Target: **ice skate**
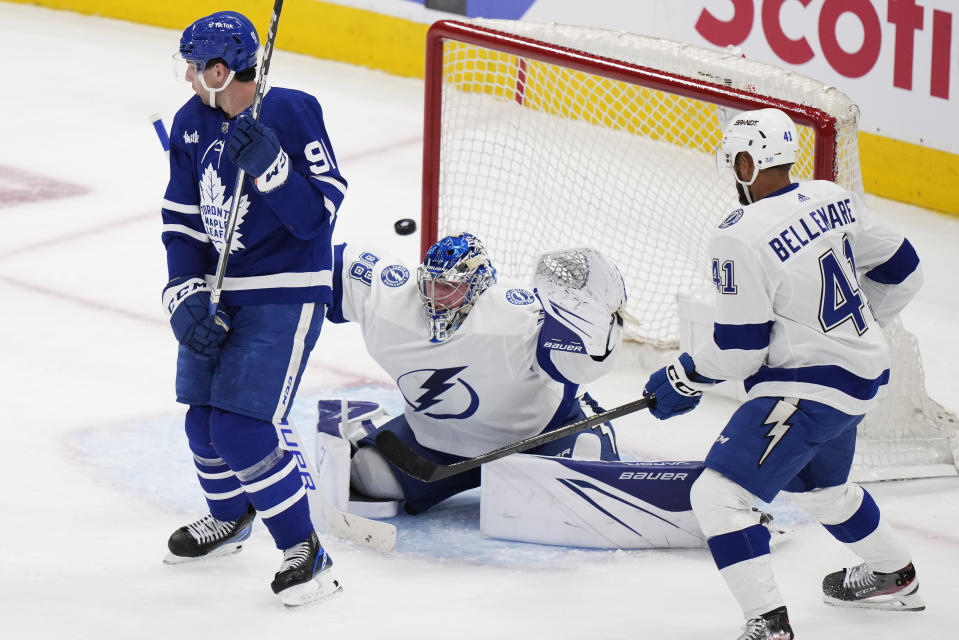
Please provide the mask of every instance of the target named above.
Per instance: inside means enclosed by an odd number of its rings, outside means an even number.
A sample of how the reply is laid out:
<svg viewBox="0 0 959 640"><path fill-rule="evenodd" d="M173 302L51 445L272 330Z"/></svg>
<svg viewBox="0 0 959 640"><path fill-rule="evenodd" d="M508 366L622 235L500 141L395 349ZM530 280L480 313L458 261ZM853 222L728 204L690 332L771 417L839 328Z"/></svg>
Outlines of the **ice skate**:
<svg viewBox="0 0 959 640"><path fill-rule="evenodd" d="M787 607L780 607L755 618L748 620L743 631L737 640L793 640L794 635L788 620Z"/></svg>
<svg viewBox="0 0 959 640"><path fill-rule="evenodd" d="M912 562L897 572L885 573L874 572L866 563L829 574L823 580L823 599L826 604L835 606L905 611L920 611L925 609L924 602L918 592L919 585Z"/></svg>
<svg viewBox="0 0 959 640"><path fill-rule="evenodd" d="M250 537L256 512L251 505L246 514L235 520L229 521L221 521L209 514L194 522L179 528L169 537L168 546L170 552L164 560L164 564L177 564L231 554L242 550L243 542Z"/></svg>
<svg viewBox="0 0 959 640"><path fill-rule="evenodd" d="M333 595L341 590L340 584L332 575L333 560L323 549L314 531L306 540L285 550L283 561L271 584L272 591L277 594L285 606L292 608L303 606Z"/></svg>

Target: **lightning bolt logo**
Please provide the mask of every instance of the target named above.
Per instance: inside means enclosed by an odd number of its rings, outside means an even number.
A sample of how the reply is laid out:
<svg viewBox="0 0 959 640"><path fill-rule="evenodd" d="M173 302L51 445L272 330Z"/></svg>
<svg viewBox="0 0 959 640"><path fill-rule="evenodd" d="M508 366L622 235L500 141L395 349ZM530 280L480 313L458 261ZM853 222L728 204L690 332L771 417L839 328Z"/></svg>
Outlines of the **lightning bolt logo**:
<svg viewBox="0 0 959 640"><path fill-rule="evenodd" d="M434 419L466 419L476 412L480 404L478 394L460 375L468 366L437 369L424 369L407 372L397 378L397 384L408 405L416 412ZM439 411L444 408L446 413L433 413L427 410L435 408Z"/></svg>
<svg viewBox="0 0 959 640"><path fill-rule="evenodd" d="M763 437L770 440L762 456L757 463L760 467L772 451L782 439L793 425L788 422L798 408L794 405L781 399L774 407L762 424L765 426L770 425L769 429Z"/></svg>
<svg viewBox="0 0 959 640"><path fill-rule="evenodd" d="M456 385L448 381L467 367L455 367L435 370L419 387L425 391L415 401L417 412L425 410L440 402L439 397L446 391Z"/></svg>

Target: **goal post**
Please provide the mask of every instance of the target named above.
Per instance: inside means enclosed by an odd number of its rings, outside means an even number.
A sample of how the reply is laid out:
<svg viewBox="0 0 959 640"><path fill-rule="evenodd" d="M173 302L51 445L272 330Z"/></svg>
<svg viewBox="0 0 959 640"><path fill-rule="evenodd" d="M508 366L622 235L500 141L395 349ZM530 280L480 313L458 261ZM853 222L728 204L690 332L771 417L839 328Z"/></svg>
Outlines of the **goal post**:
<svg viewBox="0 0 959 640"><path fill-rule="evenodd" d="M649 286L629 302L628 337L661 346L676 346L679 332L674 293L700 285L710 228L738 205L729 180L714 171L713 151L720 142L725 115L748 109L775 107L788 112L800 129L800 156L794 168L794 177L830 179L861 193L856 132L858 109L845 95L820 83L796 76L728 52L717 52L659 39L595 29L508 21L476 20L468 22L439 21L428 32L426 54L422 234L423 252L439 235L463 227L479 232L506 272L521 278L531 274L533 254L577 241L603 247L611 235L645 233L655 228L658 242L625 244L610 254L623 271L633 292L641 282ZM775 92L761 93L763 77Z"/></svg>
<svg viewBox="0 0 959 640"><path fill-rule="evenodd" d="M739 205L731 177L716 171L714 154L727 118L743 110L774 107L788 113L799 129L799 153L791 174L796 180L827 179L862 194L858 149L858 107L842 92L810 78L724 50L713 50L661 39L588 27L483 19L435 22L427 34L421 239L423 252L441 235L468 230L482 238L497 266L512 278L530 279L536 256L545 251L583 245L598 248L621 268L628 290L626 337L660 348L678 348L681 330L676 298L709 284L707 244L713 227ZM890 477L918 474L898 468L955 469L949 442L956 418L927 398L923 387L918 401L905 386L877 411L883 424L861 429L858 468L895 468ZM921 384L922 371L914 345L908 345L892 362ZM895 457L906 438L936 441L920 455ZM863 454L867 437L882 443L882 456ZM886 407L899 403L903 409L892 414Z"/></svg>

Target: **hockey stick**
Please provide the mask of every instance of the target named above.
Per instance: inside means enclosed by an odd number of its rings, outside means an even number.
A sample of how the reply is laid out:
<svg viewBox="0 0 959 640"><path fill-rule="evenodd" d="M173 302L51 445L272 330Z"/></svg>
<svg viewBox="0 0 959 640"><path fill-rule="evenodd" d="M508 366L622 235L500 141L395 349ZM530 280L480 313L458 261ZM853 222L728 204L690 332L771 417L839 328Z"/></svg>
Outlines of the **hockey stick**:
<svg viewBox="0 0 959 640"><path fill-rule="evenodd" d="M655 394L649 394L640 399L566 425L551 431L534 436L475 457L447 465L440 464L426 459L406 445L394 432L382 431L376 436L376 448L399 470L416 479L425 482L432 482L476 468L483 464L557 440L573 434L588 430L602 423L640 410L655 404Z"/></svg>
<svg viewBox="0 0 959 640"><path fill-rule="evenodd" d="M170 138L160 115L156 113L150 116L150 120L152 124L162 147L165 152L169 153L170 147Z"/></svg>
<svg viewBox="0 0 959 640"><path fill-rule="evenodd" d="M214 280L210 295L210 316L220 323L216 312L220 300L226 269L236 225L237 215L246 173L243 169L238 168L237 178L234 186L232 203L225 227L224 245L220 253ZM262 102L265 91L267 76L274 47L275 38L283 2L282 0L275 0L273 11L265 45L261 69L260 69L250 116L258 122Z"/></svg>
<svg viewBox="0 0 959 640"><path fill-rule="evenodd" d="M294 455L306 489L312 520L316 528L322 530L324 534L331 534L352 541L360 543L382 552L392 551L396 543L396 527L391 524L370 519L337 509L325 497L317 484L318 473L307 454L298 430L292 422L286 421L278 425L274 425L282 445Z"/></svg>

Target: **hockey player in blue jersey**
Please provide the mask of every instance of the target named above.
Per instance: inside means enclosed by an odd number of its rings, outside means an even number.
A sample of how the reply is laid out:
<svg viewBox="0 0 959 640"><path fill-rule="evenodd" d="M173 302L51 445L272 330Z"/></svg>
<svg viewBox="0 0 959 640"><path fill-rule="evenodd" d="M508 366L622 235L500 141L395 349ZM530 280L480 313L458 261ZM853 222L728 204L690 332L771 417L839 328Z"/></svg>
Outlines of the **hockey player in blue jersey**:
<svg viewBox="0 0 959 640"><path fill-rule="evenodd" d="M176 381L177 402L189 405L184 423L199 480L210 514L172 533L167 562L174 563L237 551L248 537L257 512L284 556L271 586L285 604L295 606L329 595L340 588L331 573L332 562L320 543L312 525L303 482L292 454L280 446L277 430L285 421L306 362L319 334L326 304L331 301L332 253L330 238L347 185L338 168L318 100L300 90L269 88L262 101L259 123L248 116L256 91L258 36L252 23L240 13L222 11L199 19L184 30L175 60L196 94L176 113L171 130L170 178L161 209L169 277L162 299L179 345ZM210 316L210 287L221 251L231 252L216 316ZM231 246L224 247L226 220L231 209L238 169L247 172Z"/></svg>
<svg viewBox="0 0 959 640"><path fill-rule="evenodd" d="M720 167L733 170L742 207L729 214L714 233L710 245L717 308L712 339L651 375L644 390L657 393L656 418L665 419L694 409L704 388L722 379L744 380L747 401L735 412L706 456L705 469L691 490L692 507L719 570L745 613L746 625L740 640L788 640L794 638L783 599L773 578L767 530L758 524L750 508L757 497L768 502L783 490L865 563L826 575L823 581L823 600L830 605L909 611L924 609L910 553L891 530L868 491L848 481L856 440L856 428L889 378L888 348L880 326L891 322L923 282L918 256L909 241L886 225L856 195L829 181L790 182L789 171L796 158L799 135L793 122L781 110L765 109L738 114L728 124L716 159Z"/></svg>
<svg viewBox="0 0 959 640"><path fill-rule="evenodd" d="M405 400L405 411L383 425L356 420L357 432L338 434L336 420L321 419L321 426L331 422L333 433L347 437L355 449L349 469L353 489L366 497L404 502L407 513L419 513L455 494L480 485L480 469L428 484L393 470L375 447L375 428L391 430L415 450L444 464L460 460L561 426L599 408L579 387L611 370L621 338L620 309L627 297L620 271L594 250L581 249L553 252L540 257L534 291L501 283L482 242L469 233L443 237L427 251L423 264L412 270L382 251L337 244L334 274L334 302L327 313L331 322L358 322L369 352L395 381ZM529 453L600 460L619 460L612 428L605 426L544 445Z"/></svg>

